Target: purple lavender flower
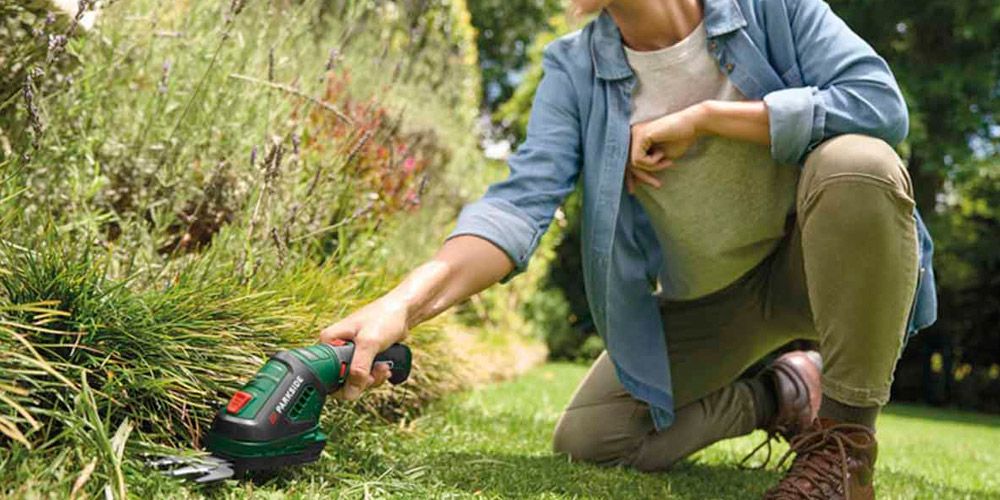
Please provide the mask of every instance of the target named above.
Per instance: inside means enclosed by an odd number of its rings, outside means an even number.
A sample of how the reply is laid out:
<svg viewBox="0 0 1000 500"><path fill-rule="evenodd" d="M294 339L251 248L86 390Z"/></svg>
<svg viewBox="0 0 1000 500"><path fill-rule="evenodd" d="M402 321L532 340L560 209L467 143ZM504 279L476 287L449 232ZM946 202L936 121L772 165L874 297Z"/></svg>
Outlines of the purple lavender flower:
<svg viewBox="0 0 1000 500"><path fill-rule="evenodd" d="M168 90L168 85L170 72L173 63L168 59L163 62L162 68L162 72L160 80L158 86L158 92L161 94L166 94Z"/></svg>

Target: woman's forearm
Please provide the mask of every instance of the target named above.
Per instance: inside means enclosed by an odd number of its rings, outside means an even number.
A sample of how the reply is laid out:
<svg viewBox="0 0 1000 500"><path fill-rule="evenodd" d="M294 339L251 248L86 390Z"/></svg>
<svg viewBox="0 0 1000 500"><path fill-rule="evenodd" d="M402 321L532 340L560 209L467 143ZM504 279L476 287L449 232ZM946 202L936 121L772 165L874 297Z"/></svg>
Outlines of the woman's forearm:
<svg viewBox="0 0 1000 500"><path fill-rule="evenodd" d="M471 235L460 235L448 240L430 260L411 271L402 282L383 297L406 308L408 329L433 317L459 302L496 283L513 269L513 264L504 252L487 240Z"/></svg>
<svg viewBox="0 0 1000 500"><path fill-rule="evenodd" d="M722 101L708 100L696 105L696 129L700 135L710 134L765 145L770 145L770 130L768 112L766 106L763 101Z"/></svg>
<svg viewBox="0 0 1000 500"><path fill-rule="evenodd" d="M475 236L463 235L448 240L432 259L411 271L400 284L378 299L322 330L320 334L320 342L351 341L355 346L348 383L335 393L336 397L349 400L358 398L366 388L380 385L390 378L391 372L387 365L374 363L377 353L389 347L392 343L402 341L411 327L442 312L452 305L495 283L512 270L514 265L504 252L488 241Z"/></svg>

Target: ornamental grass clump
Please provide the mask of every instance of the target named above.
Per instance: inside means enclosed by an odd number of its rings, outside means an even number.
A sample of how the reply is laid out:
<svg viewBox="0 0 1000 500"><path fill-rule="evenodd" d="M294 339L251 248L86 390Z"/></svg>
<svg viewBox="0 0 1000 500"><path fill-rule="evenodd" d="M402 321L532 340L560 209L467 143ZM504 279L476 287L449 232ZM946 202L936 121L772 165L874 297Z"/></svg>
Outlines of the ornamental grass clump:
<svg viewBox="0 0 1000 500"><path fill-rule="evenodd" d="M315 341L318 320L339 296L347 298L359 283L333 279L335 269L300 269L285 280L297 279L297 289L277 283L265 290L252 290L240 286L237 279L203 272L194 266L163 290L134 292L124 283L107 279L100 257L45 242L30 250L6 245L0 249L0 434L29 448L58 446L65 430L65 414L73 409L86 380L111 428L128 421L142 442L196 447L206 426L225 399L250 378L270 355L282 349ZM424 403L458 387L451 368L453 357L440 333L432 327L416 331L408 341L414 350L415 368L412 379L406 386L379 391L353 404L329 404L328 425L347 425L360 415L395 420L406 417ZM350 306L351 300L341 300L340 307ZM312 288L312 298L303 292Z"/></svg>
<svg viewBox="0 0 1000 500"><path fill-rule="evenodd" d="M28 445L46 440L62 431L58 412L70 409L83 375L119 423L128 416L142 434L152 439L176 443L196 441L219 396L246 379L269 353L292 342L292 333L303 331L301 310L289 300L267 292L237 293L221 282L205 282L192 286L187 283L153 292L135 293L123 283L107 280L99 257L47 245L36 250L0 249L0 350L7 361L0 361L0 385L31 390L14 392L23 403L9 408L3 428L18 428L7 436Z"/></svg>

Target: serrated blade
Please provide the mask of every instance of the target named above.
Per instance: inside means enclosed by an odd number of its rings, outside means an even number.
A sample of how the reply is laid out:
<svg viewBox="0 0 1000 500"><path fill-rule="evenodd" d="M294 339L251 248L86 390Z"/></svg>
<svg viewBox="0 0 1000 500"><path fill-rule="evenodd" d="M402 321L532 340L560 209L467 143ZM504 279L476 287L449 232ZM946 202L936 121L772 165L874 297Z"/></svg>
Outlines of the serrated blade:
<svg viewBox="0 0 1000 500"><path fill-rule="evenodd" d="M146 465L159 470L162 474L172 477L191 481L197 484L209 484L222 481L234 476L235 471L231 462L212 455L201 457L164 456L152 458L146 461Z"/></svg>

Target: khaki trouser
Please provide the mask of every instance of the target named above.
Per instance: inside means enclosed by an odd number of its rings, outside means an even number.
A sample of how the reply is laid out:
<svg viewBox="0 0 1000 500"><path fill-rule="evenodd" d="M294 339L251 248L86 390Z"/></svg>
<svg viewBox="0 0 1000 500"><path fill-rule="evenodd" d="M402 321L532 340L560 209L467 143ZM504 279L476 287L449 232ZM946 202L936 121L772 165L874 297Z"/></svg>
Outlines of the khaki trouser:
<svg viewBox="0 0 1000 500"><path fill-rule="evenodd" d="M887 143L865 136L847 135L827 140L808 156L799 182L795 217L789 218L789 231L777 250L760 265L723 290L692 301L660 303L671 365L676 411L675 424L656 433L646 404L631 397L618 381L607 353L602 354L581 383L555 429L554 449L577 460L662 471L680 459L718 440L747 434L755 428L754 402L749 384L736 378L760 358L793 339L818 339L823 360L822 385L824 395L849 405L870 407L887 403L894 368L901 350L917 280L917 239L911 181L901 160Z"/></svg>

